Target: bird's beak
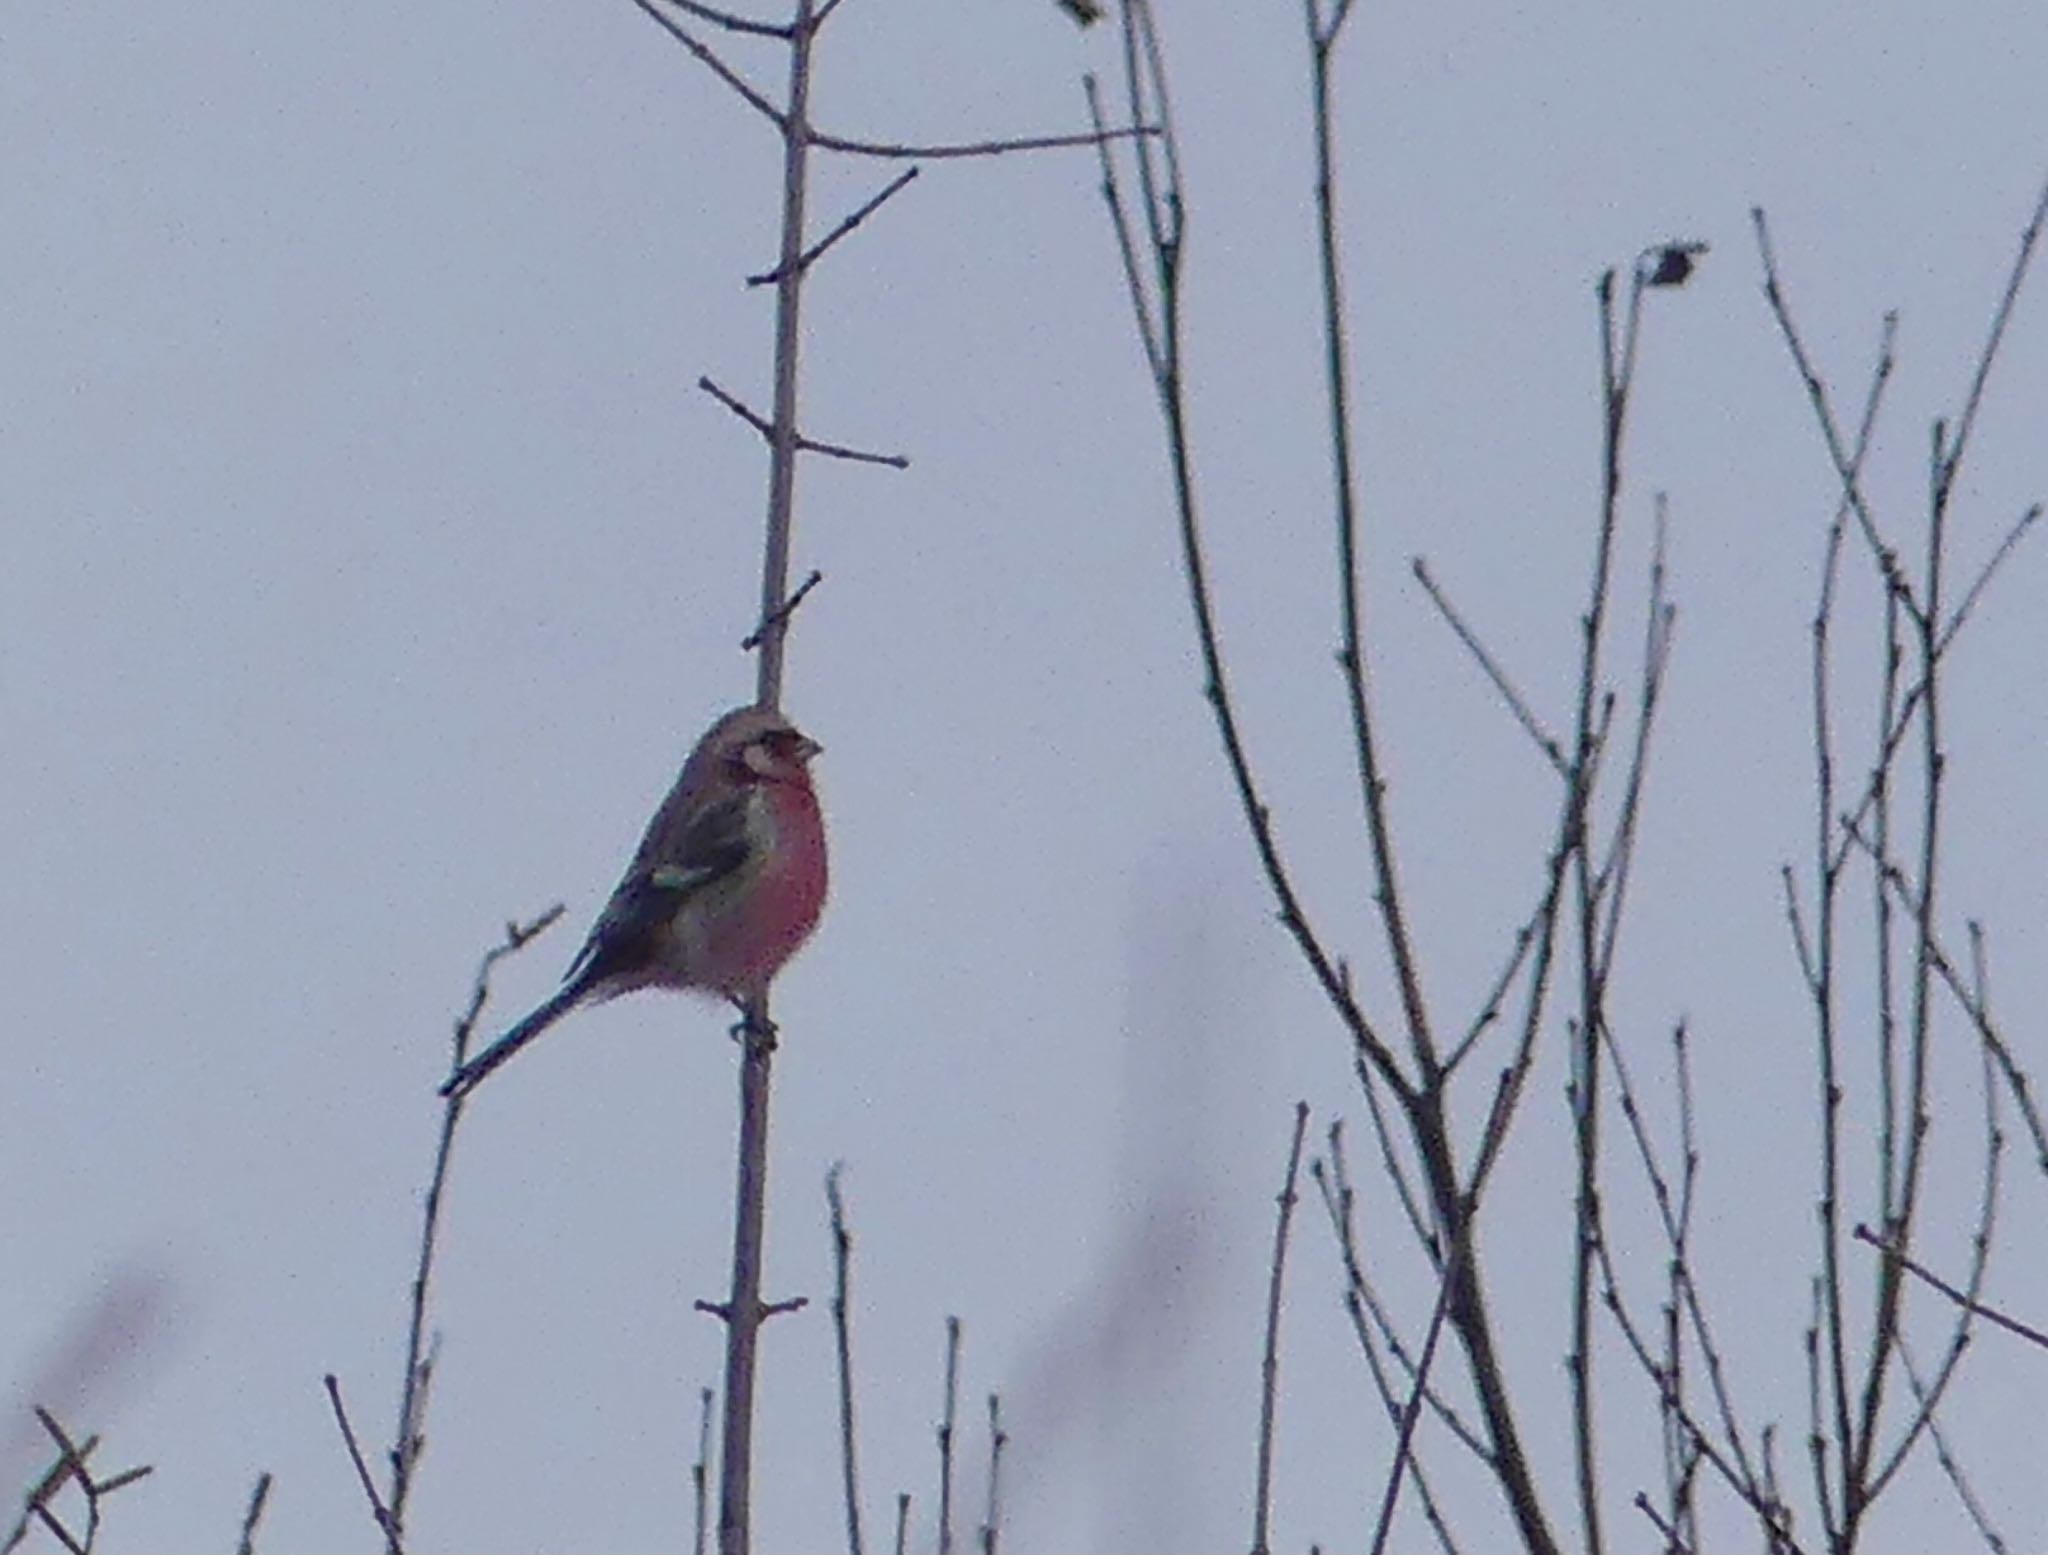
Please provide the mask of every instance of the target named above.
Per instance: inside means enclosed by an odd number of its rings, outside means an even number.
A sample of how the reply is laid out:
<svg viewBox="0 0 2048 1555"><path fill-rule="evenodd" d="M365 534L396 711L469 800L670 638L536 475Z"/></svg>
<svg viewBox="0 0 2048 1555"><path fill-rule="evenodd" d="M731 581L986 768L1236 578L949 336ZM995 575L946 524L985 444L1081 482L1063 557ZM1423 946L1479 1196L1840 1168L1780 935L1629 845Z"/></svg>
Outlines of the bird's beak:
<svg viewBox="0 0 2048 1555"><path fill-rule="evenodd" d="M824 747L818 742L804 735L800 739L797 749L798 759L802 762L807 763L823 752Z"/></svg>

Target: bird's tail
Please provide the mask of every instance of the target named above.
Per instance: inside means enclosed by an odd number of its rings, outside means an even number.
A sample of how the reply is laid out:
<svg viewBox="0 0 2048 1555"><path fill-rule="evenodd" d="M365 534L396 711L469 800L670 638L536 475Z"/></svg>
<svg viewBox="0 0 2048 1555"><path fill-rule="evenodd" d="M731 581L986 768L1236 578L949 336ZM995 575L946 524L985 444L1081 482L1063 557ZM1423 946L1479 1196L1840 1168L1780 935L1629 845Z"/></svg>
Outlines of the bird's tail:
<svg viewBox="0 0 2048 1555"><path fill-rule="evenodd" d="M440 1088L441 1097L457 1100L464 1098L492 1072L541 1034L585 996L589 990L580 980L572 980L548 1000L529 1014L497 1041L465 1062L450 1075Z"/></svg>

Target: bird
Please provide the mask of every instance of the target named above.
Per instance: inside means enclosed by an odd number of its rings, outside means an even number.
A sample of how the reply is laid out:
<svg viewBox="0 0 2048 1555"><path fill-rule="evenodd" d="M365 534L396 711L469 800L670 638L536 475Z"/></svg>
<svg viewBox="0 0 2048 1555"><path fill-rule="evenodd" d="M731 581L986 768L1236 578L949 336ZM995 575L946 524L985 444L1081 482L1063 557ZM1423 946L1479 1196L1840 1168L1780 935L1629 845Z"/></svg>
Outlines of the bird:
<svg viewBox="0 0 2048 1555"><path fill-rule="evenodd" d="M638 849L556 992L485 1050L459 1065L440 1088L442 1097L457 1101L571 1010L645 988L698 991L724 997L746 1012L763 996L775 975L811 935L822 912L828 885L826 830L808 766L823 748L772 707L748 704L724 714L701 737L647 827Z"/></svg>

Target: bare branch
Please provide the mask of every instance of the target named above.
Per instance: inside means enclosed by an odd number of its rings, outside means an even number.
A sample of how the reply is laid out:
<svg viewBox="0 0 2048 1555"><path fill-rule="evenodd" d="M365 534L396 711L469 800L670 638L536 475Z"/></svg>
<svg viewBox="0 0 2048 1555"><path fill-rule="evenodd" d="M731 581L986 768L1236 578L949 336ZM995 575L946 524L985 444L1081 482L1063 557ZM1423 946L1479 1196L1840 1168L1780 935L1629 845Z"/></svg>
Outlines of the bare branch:
<svg viewBox="0 0 2048 1555"><path fill-rule="evenodd" d="M1465 1279L1472 1215L1463 1216L1442 1267L1437 1299L1425 1335L1410 1392L1401 1414L1394 1461L1386 1484L1371 1549L1372 1555L1383 1555L1413 1447L1413 1438L1435 1353L1459 1283ZM1518 1081L1514 1070L1503 1072L1482 1138L1485 1142L1496 1140L1505 1134L1513 1093ZM1475 1177L1483 1176L1489 1156L1488 1144L1483 1141Z"/></svg>
<svg viewBox="0 0 2048 1555"><path fill-rule="evenodd" d="M2023 232L2017 254L1984 347L1978 359L1962 413L1945 452L1938 449L1934 496L1937 505L1945 505L1973 430L1986 385L2048 213L2048 184L2044 184L2029 222Z"/></svg>
<svg viewBox="0 0 2048 1555"><path fill-rule="evenodd" d="M908 456L900 454L882 454L818 440L799 435L797 446L800 451L818 454L850 462L882 466L899 470L908 469L911 462Z"/></svg>
<svg viewBox="0 0 2048 1555"><path fill-rule="evenodd" d="M820 131L812 133L811 143L821 149L885 160L936 160L990 157L1014 153L1096 146L1104 142L1156 134L1157 129L1148 125L1130 128L1036 136L993 138L970 142L908 143L884 142L841 136Z"/></svg>
<svg viewBox="0 0 2048 1555"><path fill-rule="evenodd" d="M1311 96L1314 154L1314 203L1322 312L1325 395L1331 456L1341 642L1338 657L1351 724L1355 764L1366 823L1377 908L1417 1074L1427 1086L1439 1066L1439 1060L1399 879L1395 843L1385 804L1386 783L1370 701L1370 671L1360 595L1357 493L1351 432L1349 351L1337 228L1330 44L1318 31L1314 0L1303 0L1311 60Z"/></svg>
<svg viewBox="0 0 2048 1555"><path fill-rule="evenodd" d="M1865 1225L1859 1223L1852 1232L1856 1239L1872 1246L1961 1309L1970 1312L2039 1347L2048 1349L2048 1333L1972 1298L1925 1267Z"/></svg>
<svg viewBox="0 0 2048 1555"><path fill-rule="evenodd" d="M411 1288L400 1398L392 1445L386 1457L390 1471L388 1506L392 1529L401 1531L414 1475L425 1445L424 1423L433 1369L433 1347L427 1336L426 1314L454 1138L464 1108L463 1094L447 1097L423 1206L419 1247ZM527 922L507 921L502 940L483 954L475 971L468 1005L455 1023L452 1036L451 1073L461 1072L471 1050L476 1029L489 1000L491 976L499 962L519 952L557 922L567 910L559 901Z"/></svg>
<svg viewBox="0 0 2048 1555"><path fill-rule="evenodd" d="M1535 938L1536 918L1532 917L1518 928L1509 957L1488 993L1485 1001L1458 1044L1444 1061L1444 1072L1447 1078L1455 1072L1486 1032L1498 1021L1507 991L1526 960Z"/></svg>
<svg viewBox="0 0 2048 1555"><path fill-rule="evenodd" d="M1825 386L1806 351L1782 291L1766 217L1760 207L1750 212L1765 275L1764 293L1813 407L1824 441L1842 485L1842 494L1855 514L1861 532L1886 583L1911 614L1920 608L1898 564L1896 552L1881 536L1861 491L1859 464L1845 452L1830 406Z"/></svg>
<svg viewBox="0 0 2048 1555"><path fill-rule="evenodd" d="M830 248L858 227L884 203L918 177L922 169L913 165L839 223L824 237L805 250L796 261L798 270L807 270ZM782 279L783 268L779 265L773 269L746 277L746 285L752 287L772 284Z"/></svg>
<svg viewBox="0 0 2048 1555"><path fill-rule="evenodd" d="M814 568L793 593L786 599L746 637L742 639L740 645L743 650L751 650L760 644L768 632L786 622L812 590L823 581L823 573Z"/></svg>
<svg viewBox="0 0 2048 1555"><path fill-rule="evenodd" d="M2010 555L2043 514L2043 504L2036 502L2028 507L2005 534L1991 556L1966 591L1963 598L1940 633L1936 653L1943 653L1968 619L1984 591Z"/></svg>
<svg viewBox="0 0 2048 1555"><path fill-rule="evenodd" d="M826 1176L835 1277L832 1307L838 1387L842 1479L849 1555L862 1555L863 1546L856 1455L856 1437L848 1292L852 1244L840 1185L843 1163L833 1163Z"/></svg>
<svg viewBox="0 0 2048 1555"><path fill-rule="evenodd" d="M343 1402L338 1379L333 1373L327 1373L323 1380L334 1416L376 1524L385 1537L387 1555L403 1555L402 1531L380 1496L373 1481L359 1442Z"/></svg>
<svg viewBox="0 0 2048 1555"><path fill-rule="evenodd" d="M1381 1364L1374 1333L1412 1386L1417 1376L1416 1363L1396 1331L1388 1311L1365 1273L1365 1261L1357 1240L1354 1211L1356 1199L1342 1149L1341 1121L1331 1124L1328 1159L1311 1161L1309 1170L1321 1194L1345 1275L1345 1307L1391 1424L1398 1426L1401 1409ZM1494 1452L1425 1378L1424 1400L1447 1430L1482 1464L1493 1468ZM1418 1463L1410 1466L1418 1472L1418 1490L1422 1489Z"/></svg>
<svg viewBox="0 0 2048 1555"><path fill-rule="evenodd" d="M786 130L787 122L784 114L709 47L661 10L654 0L631 0L631 2L717 76L749 105L780 130Z"/></svg>
<svg viewBox="0 0 2048 1555"><path fill-rule="evenodd" d="M789 25L759 21L713 7L700 0L664 0L695 19L737 34L786 39L791 38L792 30Z"/></svg>
<svg viewBox="0 0 2048 1555"><path fill-rule="evenodd" d="M710 1440L714 1390L703 1386L700 1390L700 1419L696 1454L690 1469L694 1508L694 1528L693 1547L694 1555L706 1555L707 1536L709 1523L709 1470Z"/></svg>
<svg viewBox="0 0 2048 1555"><path fill-rule="evenodd" d="M700 376L697 387L718 401L734 414L744 421L765 439L772 441L774 436L774 424L723 388L708 376Z"/></svg>
<svg viewBox="0 0 2048 1555"><path fill-rule="evenodd" d="M1295 1106L1295 1117L1283 1187L1277 1199L1278 1211L1269 1280L1262 1368L1252 1555L1270 1555L1269 1530L1271 1482L1279 1357L1279 1328L1289 1230L1297 1198L1296 1189L1309 1110L1305 1100Z"/></svg>
<svg viewBox="0 0 2048 1555"><path fill-rule="evenodd" d="M952 1501L953 1455L958 1389L958 1368L961 1340L961 1320L950 1314L946 1320L946 1348L943 1414L936 1432L940 1459L938 1555L952 1555Z"/></svg>
<svg viewBox="0 0 2048 1555"><path fill-rule="evenodd" d="M1528 706L1527 700L1455 608L1433 578L1423 556L1411 558L1411 570L1443 618L1474 658L1521 725L1558 775L1567 776L1565 759L1557 740L1547 732Z"/></svg>
<svg viewBox="0 0 2048 1555"><path fill-rule="evenodd" d="M266 1506L269 1493L273 1483L273 1476L268 1470L258 1475L245 1511L238 1538L237 1555L256 1555L255 1535Z"/></svg>
<svg viewBox="0 0 2048 1555"><path fill-rule="evenodd" d="M999 1395L992 1393L988 1397L988 1411L990 1455L984 1518L980 1531L980 1555L997 1555L1000 1520L1000 1472L1003 1453L1009 1438L1001 1423Z"/></svg>

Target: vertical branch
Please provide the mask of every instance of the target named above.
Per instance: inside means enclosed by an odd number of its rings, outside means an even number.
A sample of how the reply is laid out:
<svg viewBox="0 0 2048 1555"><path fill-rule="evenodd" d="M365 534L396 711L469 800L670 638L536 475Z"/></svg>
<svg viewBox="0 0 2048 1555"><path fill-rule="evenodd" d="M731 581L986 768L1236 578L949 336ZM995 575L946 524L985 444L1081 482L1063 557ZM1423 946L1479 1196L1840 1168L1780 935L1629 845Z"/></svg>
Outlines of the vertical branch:
<svg viewBox="0 0 2048 1555"><path fill-rule="evenodd" d="M1259 1424L1252 1555L1270 1555L1269 1524L1278 1367L1278 1342L1287 1249L1309 1107L1305 1101L1296 1103L1295 1119L1283 1188L1280 1192L1267 1300Z"/></svg>
<svg viewBox="0 0 2048 1555"><path fill-rule="evenodd" d="M1602 360L1602 485L1594 564L1588 604L1581 618L1582 638L1574 745L1570 768L1565 845L1573 851L1580 1013L1573 1036L1571 1092L1577 1174L1570 1349L1566 1363L1571 1385L1575 1464L1583 1534L1588 1555L1599 1555L1603 1547L1595 1450L1592 1326L1595 1249L1599 1220L1598 1183L1600 1100L1599 1042L1604 1019L1605 976L1599 948L1598 905L1589 835L1588 813L1605 714L1596 719L1604 628L1611 587L1614 538L1619 516L1623 439L1634 364L1644 279L1640 263L1632 270L1626 323L1618 342L1615 329L1614 271L1603 274L1598 289Z"/></svg>
<svg viewBox="0 0 2048 1555"><path fill-rule="evenodd" d="M952 1472L958 1390L958 1367L961 1339L961 1321L956 1315L949 1315L946 1320L946 1355L942 1420L936 1431L940 1459L938 1555L952 1555Z"/></svg>
<svg viewBox="0 0 2048 1555"><path fill-rule="evenodd" d="M757 666L757 703L772 707L780 703L788 613L782 609L788 579L798 447L797 394L808 160L811 142L808 103L815 24L815 0L797 0L789 38L790 62L787 106L778 122L784 141L783 192L775 310L773 414ZM743 1019L731 1293L724 1309L727 1337L721 1462L719 1537L721 1555L748 1555L756 1346L765 1313L760 1293L764 1233L770 1091L775 1034L765 994L747 1008Z"/></svg>
<svg viewBox="0 0 2048 1555"><path fill-rule="evenodd" d="M256 1533L267 1504L268 1497L273 1485L273 1476L268 1470L259 1474L246 1507L237 1543L237 1555L256 1555Z"/></svg>
<svg viewBox="0 0 2048 1555"><path fill-rule="evenodd" d="M788 38L788 101L778 122L782 136L782 230L774 293L774 415L768 431L768 527L762 548L762 622L754 699L767 708L782 702L782 644L788 635L788 615L781 605L788 588L788 556L797 495L797 359L799 352L799 306L803 300L803 212L811 152L811 46L815 40L815 3L799 0ZM762 1306L762 1235L768 1198L768 1092L774 1059L774 1026L765 995L744 1011L739 1064L739 1156L733 1189L733 1284L725 1308L725 1425L719 1463L719 1550L722 1555L748 1555L754 1471L754 1354L766 1312Z"/></svg>
<svg viewBox="0 0 2048 1555"><path fill-rule="evenodd" d="M856 1438L850 1339L849 1287L851 1243L840 1186L841 1165L835 1163L826 1178L834 1256L835 1287L832 1305L838 1377L842 1474L849 1555L862 1555L863 1548L856 1455Z"/></svg>
<svg viewBox="0 0 2048 1555"><path fill-rule="evenodd" d="M1940 742L1939 634L1941 627L1947 496L1942 423L1934 424L1924 600L1904 602L1914 630L1923 694L1920 707L1921 753L1918 881L1913 896L1916 941L1908 1019L1906 1127L1893 1223L1886 1226L1887 1237L1902 1250L1911 1248L1929 1128L1928 1099L1932 1009L1934 918L1939 860L1941 805L1945 759ZM1898 1349L1904 1286L1897 1259L1880 1261L1873 1328L1861 1402L1860 1433L1853 1459L1851 1489L1845 1493L1845 1524L1853 1536L1856 1516L1875 1494L1869 1480L1887 1376ZM1880 855L1876 865L1881 892L1887 860Z"/></svg>
<svg viewBox="0 0 2048 1555"><path fill-rule="evenodd" d="M1008 1437L1001 1420L999 1394L990 1393L987 1401L990 1438L990 1453L984 1518L980 1530L980 1555L997 1555L1000 1524L1001 1498L1001 1464Z"/></svg>
<svg viewBox="0 0 2048 1555"><path fill-rule="evenodd" d="M1334 478L1342 632L1338 660L1345 684L1375 879L1375 894L1413 1054L1425 1087L1434 1080L1439 1064L1398 885L1393 839L1386 812L1385 787L1369 705L1369 672L1365 652L1359 576L1358 517L1351 429L1350 374L1335 205L1331 79L1332 57L1350 10L1340 4L1327 25L1319 19L1317 0L1303 0L1310 53L1315 167L1315 204L1322 303L1326 387Z"/></svg>
<svg viewBox="0 0 2048 1555"><path fill-rule="evenodd" d="M1878 1012L1878 1193L1880 1220L1888 1237L1896 1230L1899 1149L1897 1132L1899 1116L1897 1082L1899 1030L1895 992L1893 907L1881 867L1872 878ZM1888 592L1885 600L1883 669L1880 679L1880 731L1890 731L1897 715L1899 671L1902 660L1899 597ZM1877 858L1892 857L1891 759L1881 748L1869 781L1870 821Z"/></svg>
<svg viewBox="0 0 2048 1555"><path fill-rule="evenodd" d="M387 1552L396 1552L401 1543L407 1502L425 1442L424 1420L433 1372L434 1346L427 1337L427 1313L445 1190L451 1166L453 1145L465 1102L459 1094L446 1100L423 1207L419 1248L411 1285L406 1349L394 1441L389 1453L388 1523L385 1527ZM454 1024L452 1036L452 1071L460 1071L469 1053L477 1024L488 1002L491 976L499 961L518 952L557 921L566 909L558 902L527 923L507 922L504 939L482 956L476 971L467 1008Z"/></svg>
<svg viewBox="0 0 2048 1555"><path fill-rule="evenodd" d="M692 1555L706 1555L709 1518L709 1448L714 1395L712 1388L700 1388L700 1413L696 1455L691 1466L694 1513Z"/></svg>

